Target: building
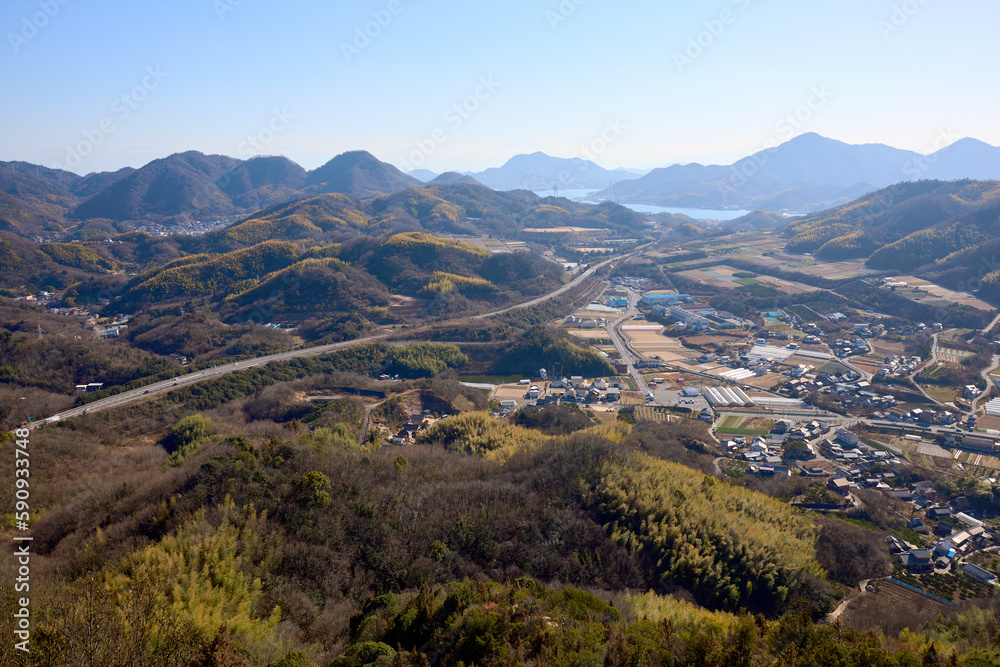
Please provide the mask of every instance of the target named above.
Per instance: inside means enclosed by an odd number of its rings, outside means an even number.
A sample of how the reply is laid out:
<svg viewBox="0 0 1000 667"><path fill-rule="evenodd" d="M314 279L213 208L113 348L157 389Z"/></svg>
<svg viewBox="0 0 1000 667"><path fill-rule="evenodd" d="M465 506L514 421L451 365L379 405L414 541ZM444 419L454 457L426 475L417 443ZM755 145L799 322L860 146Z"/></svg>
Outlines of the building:
<svg viewBox="0 0 1000 667"><path fill-rule="evenodd" d="M667 315L690 328L699 329L707 328L712 324L703 314L677 306L672 306L667 309Z"/></svg>
<svg viewBox="0 0 1000 667"><path fill-rule="evenodd" d="M841 429L837 431L836 437L836 441L845 445L856 447L860 441L859 436L846 430Z"/></svg>
<svg viewBox="0 0 1000 667"><path fill-rule="evenodd" d="M850 482L847 478L832 478L828 481L827 488L830 490L840 495L845 497L849 494Z"/></svg>
<svg viewBox="0 0 1000 667"><path fill-rule="evenodd" d="M688 398L693 398L698 397L700 393L698 389L694 387L686 386L681 391L681 396Z"/></svg>
<svg viewBox="0 0 1000 667"><path fill-rule="evenodd" d="M903 564L910 572L919 573L932 571L934 567L932 552L927 549L915 549L899 555L900 559Z"/></svg>
<svg viewBox="0 0 1000 667"><path fill-rule="evenodd" d="M971 563L963 564L963 572L968 576L982 583L994 585L997 584L997 576L991 572L983 568Z"/></svg>
<svg viewBox="0 0 1000 667"><path fill-rule="evenodd" d="M640 301L640 306L647 307L651 307L655 305L674 305L685 302L689 299L689 295L665 292L649 292L641 296Z"/></svg>

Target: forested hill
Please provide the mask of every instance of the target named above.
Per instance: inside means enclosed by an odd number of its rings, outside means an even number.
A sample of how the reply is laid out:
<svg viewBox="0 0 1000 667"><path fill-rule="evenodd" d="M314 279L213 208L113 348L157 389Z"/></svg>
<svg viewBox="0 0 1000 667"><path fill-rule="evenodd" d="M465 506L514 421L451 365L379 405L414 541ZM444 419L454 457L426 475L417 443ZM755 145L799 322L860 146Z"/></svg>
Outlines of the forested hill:
<svg viewBox="0 0 1000 667"><path fill-rule="evenodd" d="M194 664L282 667L349 667L405 665L703 665L708 667L783 665L911 666L991 663L996 637L978 630L987 618L981 610L882 633L824 624L817 620L835 603L831 580L866 578L886 566L880 537L847 521L802 514L776 499L706 475L713 455L696 422L591 425L583 413L518 421L548 423L548 435L481 413L486 397L444 379L404 382L370 414L394 421L409 395L454 415L424 430L413 447L379 449L353 435L368 412L354 397L303 405L295 395L326 386L334 378L372 389L374 383L345 375L361 368L419 377L462 364L462 355L450 345L374 346L252 369L130 409L78 418L55 428L35 447L50 475L65 475L67 484L39 488L48 509L33 525L37 555L59 566L33 591L37 629L26 665L78 665L73 646L86 646L95 664L118 666L125 651L139 663L184 667ZM141 446L107 446L122 431ZM11 596L0 596L0 611L14 613ZM10 651L10 635L0 638L0 650Z"/></svg>
<svg viewBox="0 0 1000 667"><path fill-rule="evenodd" d="M966 283L973 277L982 278L985 296L999 297L997 267L989 260L1000 247L1000 181L924 181L900 184L868 195L849 204L792 221L785 229L788 251L813 253L824 259L863 259L870 268L919 274L953 287ZM970 267L987 267L980 275L970 276Z"/></svg>

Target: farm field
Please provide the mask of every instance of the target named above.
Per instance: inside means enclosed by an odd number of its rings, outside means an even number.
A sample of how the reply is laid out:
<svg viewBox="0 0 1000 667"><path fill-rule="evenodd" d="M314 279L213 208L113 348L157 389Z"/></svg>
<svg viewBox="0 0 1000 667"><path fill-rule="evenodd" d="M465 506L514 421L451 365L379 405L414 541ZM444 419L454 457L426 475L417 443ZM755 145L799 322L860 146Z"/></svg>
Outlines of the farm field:
<svg viewBox="0 0 1000 667"><path fill-rule="evenodd" d="M896 287L895 293L922 304L942 306L946 306L955 303L972 307L984 311L991 312L995 309L987 303L966 293L957 292L934 284L926 280L910 276L901 276L892 278L893 282L906 282L909 287Z"/></svg>
<svg viewBox="0 0 1000 667"><path fill-rule="evenodd" d="M904 343L900 341L891 341L880 339L873 339L871 342L872 350L877 354L883 357L887 357L893 355L901 355L905 354Z"/></svg>
<svg viewBox="0 0 1000 667"><path fill-rule="evenodd" d="M652 421L660 423L666 423L671 421L671 416L669 412L666 408L659 408L651 406L642 405L636 407L634 414L636 421Z"/></svg>
<svg viewBox="0 0 1000 667"><path fill-rule="evenodd" d="M775 423L773 419L754 417L743 417L734 415L730 415L723 418L716 428L716 432L720 435L768 436Z"/></svg>
<svg viewBox="0 0 1000 667"><path fill-rule="evenodd" d="M553 234L586 233L605 232L610 231L605 228L591 228L567 226L559 226L561 227L539 228L524 228L522 231L526 233Z"/></svg>
<svg viewBox="0 0 1000 667"><path fill-rule="evenodd" d="M734 274L742 274L746 272L726 265L719 265L710 267L690 269L679 273L688 278L716 288L727 289L734 289L742 286L756 284L767 286L787 294L800 294L816 292L817 288L806 285L764 275L759 275L752 278L739 278Z"/></svg>
<svg viewBox="0 0 1000 667"><path fill-rule="evenodd" d="M610 336L605 328L601 327L594 329L586 329L572 328L576 325L570 325L571 328L566 329L566 333L577 338L584 339L589 341L596 340L610 340Z"/></svg>
<svg viewBox="0 0 1000 667"><path fill-rule="evenodd" d="M747 340L746 336L734 334L733 335L717 334L707 335L686 336L684 339L687 344L695 346L716 345L720 345L742 343Z"/></svg>
<svg viewBox="0 0 1000 667"><path fill-rule="evenodd" d="M686 349L679 340L663 336L659 331L643 329L638 330L623 328L623 334L627 337L634 348L642 355L648 357L658 356L663 362L674 362L694 358L701 355L696 352Z"/></svg>

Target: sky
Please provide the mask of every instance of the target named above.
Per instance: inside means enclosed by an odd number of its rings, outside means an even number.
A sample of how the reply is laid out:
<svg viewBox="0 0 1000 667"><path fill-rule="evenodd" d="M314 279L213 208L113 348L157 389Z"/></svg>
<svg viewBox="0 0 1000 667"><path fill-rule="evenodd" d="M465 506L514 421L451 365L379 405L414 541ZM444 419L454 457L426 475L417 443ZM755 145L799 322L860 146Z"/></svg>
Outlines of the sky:
<svg viewBox="0 0 1000 667"><path fill-rule="evenodd" d="M802 133L814 132L850 143L882 143L927 154L954 138L969 136L1000 146L1000 41L994 36L1000 15L999 0L716 0L695 3L676 0L510 0L495 3L442 0L283 1L247 0L6 0L0 9L1 160L22 160L81 173L137 166L186 149L244 158L281 153L311 170L346 150L363 149L402 169L476 171L500 165L515 154L542 151L558 157L584 157L608 168L650 168L675 163L728 163Z"/></svg>

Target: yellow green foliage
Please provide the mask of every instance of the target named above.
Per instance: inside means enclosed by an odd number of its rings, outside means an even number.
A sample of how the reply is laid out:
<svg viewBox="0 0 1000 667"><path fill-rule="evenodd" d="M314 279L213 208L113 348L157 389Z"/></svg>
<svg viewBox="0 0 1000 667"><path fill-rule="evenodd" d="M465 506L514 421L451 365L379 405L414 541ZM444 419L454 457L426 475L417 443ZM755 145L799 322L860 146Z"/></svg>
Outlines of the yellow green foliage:
<svg viewBox="0 0 1000 667"><path fill-rule="evenodd" d="M249 218L208 237L215 242L222 241L225 247L245 247L278 238L306 237L340 227L366 228L371 220L358 209L356 203L348 196L341 194L323 194L273 208L256 217Z"/></svg>
<svg viewBox="0 0 1000 667"><path fill-rule="evenodd" d="M548 214L569 215L569 213L565 208L547 204L536 206L533 212L540 215Z"/></svg>
<svg viewBox="0 0 1000 667"><path fill-rule="evenodd" d="M423 291L431 294L449 292L455 290L463 293L468 291L479 292L496 290L496 286L491 282L481 278L467 277L440 271L434 271L433 279L424 286Z"/></svg>
<svg viewBox="0 0 1000 667"><path fill-rule="evenodd" d="M0 238L0 270L8 271L12 270L21 264L22 260L13 247L6 239Z"/></svg>
<svg viewBox="0 0 1000 667"><path fill-rule="evenodd" d="M516 426L508 422L495 419L485 412L474 412L457 416L438 422L428 429L420 433L418 440L425 443L440 443L450 449L471 454L487 454L493 452L489 459L504 460L525 445L535 444L549 439L536 431Z"/></svg>
<svg viewBox="0 0 1000 667"><path fill-rule="evenodd" d="M811 523L787 505L762 494L716 480L690 468L643 454L635 454L625 465L607 462L587 500L610 531L615 542L651 554L655 559L660 577L666 584L675 579L693 591L701 604L734 609L745 607L777 608L787 600L791 572L804 571L822 574L814 558L815 531Z"/></svg>
<svg viewBox="0 0 1000 667"><path fill-rule="evenodd" d="M841 235L826 242L817 250L817 254L832 259L838 259L864 257L876 249L877 245L868 235L865 231L860 230L852 233Z"/></svg>
<svg viewBox="0 0 1000 667"><path fill-rule="evenodd" d="M156 272L130 289L128 296L149 299L161 299L200 294L211 294L223 287L239 281L265 275L289 265L297 260L299 252L296 244L279 241L268 241L251 247L219 255L200 255L183 264L174 264L169 268Z"/></svg>
<svg viewBox="0 0 1000 667"><path fill-rule="evenodd" d="M122 267L113 260L107 259L101 256L93 250L82 245L71 243L44 243L39 247L42 251L58 264L92 272L118 271Z"/></svg>
<svg viewBox="0 0 1000 667"><path fill-rule="evenodd" d="M644 593L626 594L626 600L633 615L637 618L647 620L657 625L662 625L666 620L676 627L687 627L711 624L724 630L730 629L738 617L732 613L709 610L689 602L680 600L674 597L661 595L650 590Z"/></svg>
<svg viewBox="0 0 1000 667"><path fill-rule="evenodd" d="M401 192L376 198L372 203L372 208L379 214L394 208L404 211L426 225L436 223L458 223L463 216L462 211L458 206L431 194L424 190L408 189Z"/></svg>
<svg viewBox="0 0 1000 667"><path fill-rule="evenodd" d="M486 259L492 254L484 248L467 243L439 238L429 234L417 232L408 232L394 235L388 238L383 246L383 250L406 253L415 257L430 255L439 250L447 249L458 250L474 256Z"/></svg>
<svg viewBox="0 0 1000 667"><path fill-rule="evenodd" d="M158 606L169 610L178 623L191 625L206 638L213 639L223 626L236 636L259 641L271 633L280 620L281 610L276 607L267 618L257 617L255 610L261 599L261 580L250 572L266 573L279 563L280 547L264 537L266 516L258 516L252 505L239 510L228 496L218 508L219 526L207 520L204 509L200 510L175 533L132 555L106 576L105 587L109 594L117 594L139 584L151 587L158 600Z"/></svg>
<svg viewBox="0 0 1000 667"><path fill-rule="evenodd" d="M953 194L952 198L956 201L964 205L971 206L980 206L1000 199L1000 182L994 181L972 181L960 191Z"/></svg>

